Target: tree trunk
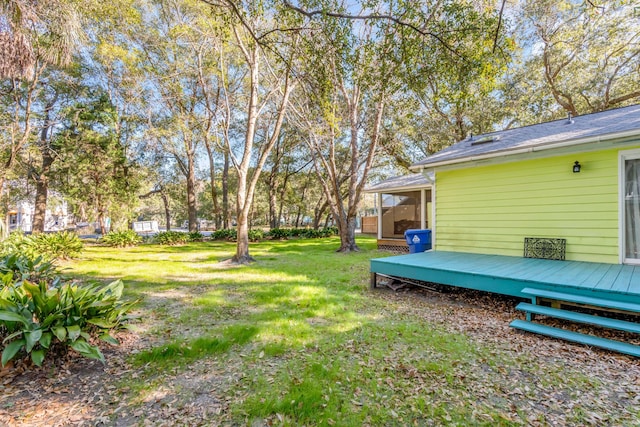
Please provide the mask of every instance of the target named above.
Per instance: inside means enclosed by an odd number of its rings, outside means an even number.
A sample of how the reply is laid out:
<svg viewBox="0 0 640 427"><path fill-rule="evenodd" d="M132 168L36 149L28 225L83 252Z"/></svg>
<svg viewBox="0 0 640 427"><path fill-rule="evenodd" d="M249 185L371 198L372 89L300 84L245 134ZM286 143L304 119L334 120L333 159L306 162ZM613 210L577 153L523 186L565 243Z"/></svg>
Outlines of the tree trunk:
<svg viewBox="0 0 640 427"><path fill-rule="evenodd" d="M360 251L360 250L356 243L355 237L356 221L356 217L349 216L341 220L342 225L339 231L340 235L341 245L337 252L356 252Z"/></svg>
<svg viewBox="0 0 640 427"><path fill-rule="evenodd" d="M47 109L45 115L45 125L41 132L40 143L40 148L42 159L42 164L40 173L35 176L36 184L36 191L34 213L32 224L32 233L39 233L44 232L46 216L49 178L51 167L55 159L48 141L48 131L50 126L49 109Z"/></svg>
<svg viewBox="0 0 640 427"><path fill-rule="evenodd" d="M44 232L46 216L49 176L51 166L55 160L49 141L49 130L52 125L50 116L51 110L55 104L57 96L46 103L44 114L44 125L40 132L39 150L42 158L41 170L37 173L33 173L36 183L36 194L35 199L34 214L32 222L32 233L39 233Z"/></svg>
<svg viewBox="0 0 640 427"><path fill-rule="evenodd" d="M100 233L101 235L105 235L106 233L106 228L104 215L104 211L101 209L99 209L98 214L98 220L100 229Z"/></svg>
<svg viewBox="0 0 640 427"><path fill-rule="evenodd" d="M232 260L237 263L246 263L254 260L249 255L248 232L248 218L256 188L263 168L268 156L278 140L288 103L290 93L292 89L288 74L285 79L281 103L277 108L277 117L273 125L271 134L255 153L255 141L257 124L261 109L259 105L259 70L261 48L255 43L250 52L245 49L236 28L234 28L236 39L240 44L250 69L250 96L248 97L245 140L243 154L241 162L235 162L238 176L237 196L238 224L237 234L238 236L236 257ZM253 174L249 173L253 168ZM257 156L257 161L253 162Z"/></svg>
<svg viewBox="0 0 640 427"><path fill-rule="evenodd" d="M325 212L328 206L328 204L325 200L322 205L317 205L314 210L314 212L313 229L317 230L320 226L320 223ZM329 217L327 215L327 223Z"/></svg>
<svg viewBox="0 0 640 427"><path fill-rule="evenodd" d="M197 232L197 217L196 194L196 187L195 172L194 157L193 153L189 153L188 163L187 186L187 200L188 214L189 232Z"/></svg>
<svg viewBox="0 0 640 427"><path fill-rule="evenodd" d="M208 140L205 140L205 148L206 146L209 161L210 171L210 178L211 194L213 209L213 217L216 228L219 228L220 222L220 208L218 202L218 197L217 190L215 182L215 167L214 154L210 144Z"/></svg>
<svg viewBox="0 0 640 427"><path fill-rule="evenodd" d="M303 207L301 203L298 207L297 211L295 225L298 229L301 219ZM308 188L309 182L308 176L307 178L302 189L301 198L304 201L306 197L306 193Z"/></svg>
<svg viewBox="0 0 640 427"><path fill-rule="evenodd" d="M269 224L272 229L280 227L280 215L276 212L277 204L277 179L276 175L278 170L272 170L269 176L268 183L269 205Z"/></svg>
<svg viewBox="0 0 640 427"><path fill-rule="evenodd" d="M247 264L255 261L256 260L249 255L248 222L248 216L247 201L245 198L246 189L242 186L242 180L239 180L239 185L237 199L237 212L238 216L237 221L237 238L236 253L232 260L232 262L239 264Z"/></svg>
<svg viewBox="0 0 640 427"><path fill-rule="evenodd" d="M161 192L161 197L163 201L165 212L166 227L166 231L170 231L171 227L171 217L169 203L167 195L162 190Z"/></svg>
<svg viewBox="0 0 640 427"><path fill-rule="evenodd" d="M47 206L47 202L49 178L48 176L53 159L49 152L47 155L43 151L43 161L41 173L36 179L36 187L35 206L32 225L32 233L39 233L44 232Z"/></svg>
<svg viewBox="0 0 640 427"><path fill-rule="evenodd" d="M228 152L225 151L224 156L224 162L222 178L222 229L228 229L230 225L229 216L229 187L228 183L230 160Z"/></svg>

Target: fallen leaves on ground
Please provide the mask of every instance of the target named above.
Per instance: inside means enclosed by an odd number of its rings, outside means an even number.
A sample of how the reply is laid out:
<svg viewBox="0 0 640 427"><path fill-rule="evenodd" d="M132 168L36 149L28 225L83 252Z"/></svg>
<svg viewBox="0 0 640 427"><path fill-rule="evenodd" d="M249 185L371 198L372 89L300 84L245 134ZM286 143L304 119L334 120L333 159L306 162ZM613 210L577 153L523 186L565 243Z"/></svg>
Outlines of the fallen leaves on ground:
<svg viewBox="0 0 640 427"><path fill-rule="evenodd" d="M507 354L523 363L503 366L481 361L472 370L461 366L452 380L457 385L469 385L469 392L451 391L446 381L426 375L399 358L373 360L365 354L358 355L364 363L382 363L394 376L381 380L389 390L397 390L400 397L407 392L436 396L452 403L472 405L476 419L492 421L484 412L485 407L501 408L500 416L508 423L537 426L578 424L573 420L580 419L583 425L616 425L637 415L640 404L640 361L631 357L516 331L508 327L510 321L523 315L515 311L516 299L460 289L439 293L417 288L406 288L396 292L384 288L370 293L386 309L378 316L383 321L411 317L436 325L447 331L464 334L479 345L494 348L497 355ZM155 373L153 392L140 397L128 387L128 381L145 375L145 367L134 368L127 361L127 355L152 346L137 334L129 332L120 334L121 346L104 348L107 364L85 359L70 353L65 359L35 369L20 362L0 372L0 426L83 426L108 425L121 426L230 425L229 406L245 398L243 387L233 388L240 383L252 381L242 371L242 353L219 358L209 358L196 361L186 370L170 370ZM564 369L585 373L581 383L539 382L536 372L554 373L561 379ZM356 411L366 398L360 389L347 399ZM285 420L280 413L256 422L263 425L280 424ZM259 359L267 372L280 363L263 355ZM392 407L387 407L388 412L402 424L406 414L399 413ZM340 425L340 420L329 420L328 424Z"/></svg>

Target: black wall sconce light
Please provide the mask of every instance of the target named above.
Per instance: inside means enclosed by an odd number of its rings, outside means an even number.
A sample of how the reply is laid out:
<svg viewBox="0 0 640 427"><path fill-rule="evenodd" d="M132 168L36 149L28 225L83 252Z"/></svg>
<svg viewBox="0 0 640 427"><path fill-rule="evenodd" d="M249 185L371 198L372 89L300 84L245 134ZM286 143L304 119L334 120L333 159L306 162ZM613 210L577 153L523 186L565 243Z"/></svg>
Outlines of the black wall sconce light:
<svg viewBox="0 0 640 427"><path fill-rule="evenodd" d="M573 167L573 173L579 173L581 169L581 165L580 165L579 161L575 161Z"/></svg>

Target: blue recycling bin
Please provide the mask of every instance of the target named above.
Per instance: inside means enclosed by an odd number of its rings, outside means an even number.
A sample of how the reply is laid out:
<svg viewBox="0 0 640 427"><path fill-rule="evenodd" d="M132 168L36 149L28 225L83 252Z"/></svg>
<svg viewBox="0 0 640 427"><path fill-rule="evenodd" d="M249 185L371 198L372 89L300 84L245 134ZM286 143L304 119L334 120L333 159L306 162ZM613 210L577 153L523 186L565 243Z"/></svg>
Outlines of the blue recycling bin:
<svg viewBox="0 0 640 427"><path fill-rule="evenodd" d="M432 230L428 229L410 229L405 231L405 238L409 248L409 253L417 253L426 251L431 249L432 245L431 238L431 234Z"/></svg>

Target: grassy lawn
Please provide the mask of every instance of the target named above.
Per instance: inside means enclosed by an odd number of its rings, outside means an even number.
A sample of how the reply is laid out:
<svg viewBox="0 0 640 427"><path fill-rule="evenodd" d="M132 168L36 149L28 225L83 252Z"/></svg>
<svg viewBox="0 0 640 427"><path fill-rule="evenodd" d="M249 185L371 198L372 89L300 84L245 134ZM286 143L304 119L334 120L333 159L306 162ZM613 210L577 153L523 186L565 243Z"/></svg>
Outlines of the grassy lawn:
<svg viewBox="0 0 640 427"><path fill-rule="evenodd" d="M438 295L417 292L395 293L385 289L369 290L369 258L385 255L375 250L375 239L360 237L361 253L337 255L338 239L263 242L251 246L257 264L237 267L225 262L235 250L233 243L196 243L178 247L144 246L127 249L87 247L81 259L67 264L69 274L101 280L123 278L128 298L140 298L139 321L121 347L108 353L100 388L109 396L87 412L87 419L99 417L108 425L291 425L351 426L378 425L634 425L640 421L637 398L640 368L636 360L515 332L506 327L515 314L508 303L488 308L496 298L484 296L469 303L462 294ZM101 370L99 363L85 362Z"/></svg>

